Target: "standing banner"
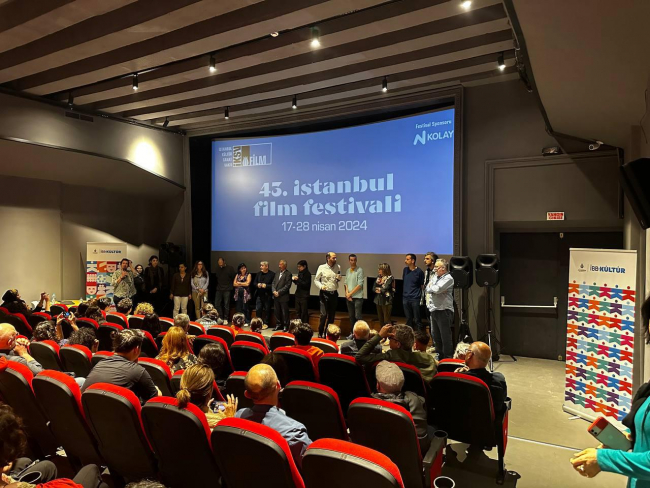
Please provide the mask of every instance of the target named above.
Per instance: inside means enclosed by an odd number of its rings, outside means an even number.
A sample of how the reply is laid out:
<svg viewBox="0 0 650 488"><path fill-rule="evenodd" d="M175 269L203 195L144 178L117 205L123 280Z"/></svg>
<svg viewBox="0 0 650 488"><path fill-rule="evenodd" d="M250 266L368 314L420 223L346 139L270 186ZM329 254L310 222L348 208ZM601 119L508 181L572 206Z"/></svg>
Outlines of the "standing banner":
<svg viewBox="0 0 650 488"><path fill-rule="evenodd" d="M105 296L111 298L113 297L113 287L111 283L112 274L116 271L122 258L126 257L127 245L124 243L109 243L87 242L86 300Z"/></svg>
<svg viewBox="0 0 650 488"><path fill-rule="evenodd" d="M566 377L564 410L589 420L604 416L618 425L630 410L632 400L636 273L637 253L631 250L570 249L567 321Z"/></svg>

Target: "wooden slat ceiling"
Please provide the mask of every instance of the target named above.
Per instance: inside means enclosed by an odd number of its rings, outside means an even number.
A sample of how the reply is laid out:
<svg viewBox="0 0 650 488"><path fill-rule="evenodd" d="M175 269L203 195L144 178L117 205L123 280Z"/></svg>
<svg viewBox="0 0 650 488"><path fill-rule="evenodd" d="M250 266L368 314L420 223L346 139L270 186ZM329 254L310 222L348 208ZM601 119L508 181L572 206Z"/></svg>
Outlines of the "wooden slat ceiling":
<svg viewBox="0 0 650 488"><path fill-rule="evenodd" d="M72 93L75 107L83 111L101 112L161 126L167 117L169 127L194 132L214 128L217 133L258 118L267 119L332 108L362 100L372 100L429 90L438 86L504 81L515 78L513 35L500 0L474 0L469 10L462 8L460 0L44 0L35 1L11 0L0 3L0 83L3 88L66 103ZM315 25L320 33L320 48L311 47L312 30ZM504 53L507 69L497 70L498 53ZM208 68L211 54L216 58L217 72L212 74ZM132 90L133 73L138 73L139 90ZM292 96L298 97L299 110L291 111ZM381 87L385 75L390 89L382 94ZM224 120L224 107L230 107L230 120Z"/></svg>

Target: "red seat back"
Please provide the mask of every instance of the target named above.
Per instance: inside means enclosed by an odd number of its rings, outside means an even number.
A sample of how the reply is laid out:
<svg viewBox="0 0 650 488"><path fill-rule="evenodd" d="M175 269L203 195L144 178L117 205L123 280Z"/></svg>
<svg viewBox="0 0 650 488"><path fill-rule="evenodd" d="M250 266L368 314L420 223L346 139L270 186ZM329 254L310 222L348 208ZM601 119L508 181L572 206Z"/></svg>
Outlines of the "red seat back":
<svg viewBox="0 0 650 488"><path fill-rule="evenodd" d="M289 347L295 344L295 337L291 334L284 332L276 332L271 335L270 341L270 349L273 351L279 347Z"/></svg>
<svg viewBox="0 0 650 488"><path fill-rule="evenodd" d="M132 315L127 318L128 323L128 327L132 329L142 329L143 327L143 322L144 316L142 315ZM162 321L162 318L159 319ZM162 323L161 326L162 328Z"/></svg>
<svg viewBox="0 0 650 488"><path fill-rule="evenodd" d="M345 415L350 403L355 399L361 397L371 397L371 392L363 367L357 363L355 359L349 356L329 353L320 358L318 365L320 382L328 386L338 393L342 409Z"/></svg>
<svg viewBox="0 0 650 488"><path fill-rule="evenodd" d="M263 335L257 332L245 331L240 331L236 337L236 341L244 341L253 342L258 344L262 346L266 349L268 354L268 346L265 340Z"/></svg>
<svg viewBox="0 0 650 488"><path fill-rule="evenodd" d="M148 331L143 330L144 337L143 342L141 349L141 357L145 357L154 358L158 355L159 351L158 345L152 336Z"/></svg>
<svg viewBox="0 0 650 488"><path fill-rule="evenodd" d="M52 316L57 316L62 313L68 311L68 309L67 305L60 303L55 303L57 304L52 304L50 307L50 312Z"/></svg>
<svg viewBox="0 0 650 488"><path fill-rule="evenodd" d="M144 358L142 357L138 359L138 363L148 372L154 383L161 392L163 396L173 396L171 381L172 375L170 368L165 362L154 358Z"/></svg>
<svg viewBox="0 0 650 488"><path fill-rule="evenodd" d="M49 340L37 342L31 342L29 349L31 354L37 362L39 362L43 368L48 370L63 371L63 366L59 356L59 346L56 342Z"/></svg>
<svg viewBox="0 0 650 488"><path fill-rule="evenodd" d="M437 373L448 372L453 373L456 369L465 365L464 360L447 358L448 359L443 359L439 361L437 368Z"/></svg>
<svg viewBox="0 0 650 488"><path fill-rule="evenodd" d="M404 375L405 379L404 385L401 391L410 391L415 393L426 400L428 395L427 387L419 369L415 366L400 362L394 362L400 369Z"/></svg>
<svg viewBox="0 0 650 488"><path fill-rule="evenodd" d="M200 324L196 322L191 321L189 325L188 334L197 336L205 334L205 328Z"/></svg>
<svg viewBox="0 0 650 488"><path fill-rule="evenodd" d="M249 408L253 406L253 401L245 396L245 384L244 382L247 372L243 371L235 371L227 378L226 385L226 393L233 396L238 399L238 404L239 408Z"/></svg>
<svg viewBox="0 0 650 488"><path fill-rule="evenodd" d="M311 338L311 345L319 348L325 353L339 353L339 348L336 342L327 339L319 338Z"/></svg>
<svg viewBox="0 0 650 488"><path fill-rule="evenodd" d="M111 312L106 314L106 322L113 323L121 326L124 328L129 328L127 316L123 314L118 312Z"/></svg>
<svg viewBox="0 0 650 488"><path fill-rule="evenodd" d="M316 372L310 355L305 351L291 347L278 347L274 352L284 358L287 365L288 373L288 382L297 381L303 381L316 382L318 378L317 372Z"/></svg>
<svg viewBox="0 0 650 488"><path fill-rule="evenodd" d="M99 326L98 322L93 319L92 319L84 317L82 318L78 318L76 321L76 325L79 327L90 327L95 329L96 331L99 327Z"/></svg>
<svg viewBox="0 0 650 488"><path fill-rule="evenodd" d="M198 357L202 348L207 344L216 343L222 346L226 356L226 361L218 374L217 379L220 380L225 380L234 370L231 359L230 352L226 343L222 338L206 334L194 338L193 349L195 351L195 355Z"/></svg>
<svg viewBox="0 0 650 488"><path fill-rule="evenodd" d="M230 349L230 354L232 362L233 368L238 371L247 371L255 365L260 363L263 358L267 353L266 348L256 343L236 340L232 345Z"/></svg>
<svg viewBox="0 0 650 488"><path fill-rule="evenodd" d="M9 314L2 318L3 322L13 325L16 330L19 334L31 339L33 330L31 325L28 323L23 314L16 313L14 314Z"/></svg>
<svg viewBox="0 0 650 488"><path fill-rule="evenodd" d="M92 353L88 348L82 345L67 345L59 350L59 356L63 365L63 370L74 373L76 377L86 378L92 368Z"/></svg>
<svg viewBox="0 0 650 488"><path fill-rule="evenodd" d="M234 343L235 337L233 330L229 327L216 325L217 326L211 326L207 331L207 335L211 335L222 338L226 343L229 349L232 344Z"/></svg>
<svg viewBox="0 0 650 488"><path fill-rule="evenodd" d="M106 322L101 325L97 330L96 336L99 341L98 351L113 351L113 343L112 334L125 330L122 326L115 323L110 323Z"/></svg>
<svg viewBox="0 0 650 488"><path fill-rule="evenodd" d="M114 352L108 351L100 351L92 355L91 364L93 368L97 363L114 355Z"/></svg>

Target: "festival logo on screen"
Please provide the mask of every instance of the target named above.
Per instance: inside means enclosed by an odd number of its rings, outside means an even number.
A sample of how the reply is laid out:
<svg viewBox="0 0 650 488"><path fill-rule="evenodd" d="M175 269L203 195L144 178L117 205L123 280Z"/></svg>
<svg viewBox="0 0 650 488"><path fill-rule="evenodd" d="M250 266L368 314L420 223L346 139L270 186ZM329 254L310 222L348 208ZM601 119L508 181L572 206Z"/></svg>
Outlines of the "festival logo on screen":
<svg viewBox="0 0 650 488"><path fill-rule="evenodd" d="M441 121L436 121L432 122L415 124L415 128L419 131L415 135L413 142L414 146L419 144L424 145L428 142L431 142L453 138L454 133L452 120L445 120ZM445 126L449 127L449 130L445 130Z"/></svg>
<svg viewBox="0 0 650 488"><path fill-rule="evenodd" d="M224 166L240 167L272 165L272 143L259 143L261 144L241 145L232 146L232 148L220 148L220 153Z"/></svg>

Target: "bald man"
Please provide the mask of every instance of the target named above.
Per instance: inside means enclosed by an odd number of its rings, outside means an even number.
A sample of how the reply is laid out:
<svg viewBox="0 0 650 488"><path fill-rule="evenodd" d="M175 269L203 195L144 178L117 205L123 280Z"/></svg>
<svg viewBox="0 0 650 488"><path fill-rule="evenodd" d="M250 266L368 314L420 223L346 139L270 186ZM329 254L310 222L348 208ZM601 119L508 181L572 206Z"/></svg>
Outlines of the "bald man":
<svg viewBox="0 0 650 488"><path fill-rule="evenodd" d="M8 360L26 365L35 376L43 370L43 368L40 363L33 358L28 352L29 342L27 339L19 339L18 334L13 325L6 323L0 323L0 357L4 357Z"/></svg>
<svg viewBox="0 0 650 488"><path fill-rule="evenodd" d="M496 412L501 412L504 407L504 402L507 397L507 387L505 377L500 372L491 372L486 369L492 353L490 348L485 342L473 342L470 346L466 353L465 360L465 366L457 369L456 372L463 373L477 377L487 384L490 390L494 407Z"/></svg>
<svg viewBox="0 0 650 488"><path fill-rule="evenodd" d="M296 464L300 468L303 453L312 442L308 435L306 427L302 424L287 416L285 411L277 407L281 386L275 371L268 364L258 364L251 368L245 378L245 396L253 401L253 407L240 409L235 416L262 424L272 428L281 434L287 440Z"/></svg>

